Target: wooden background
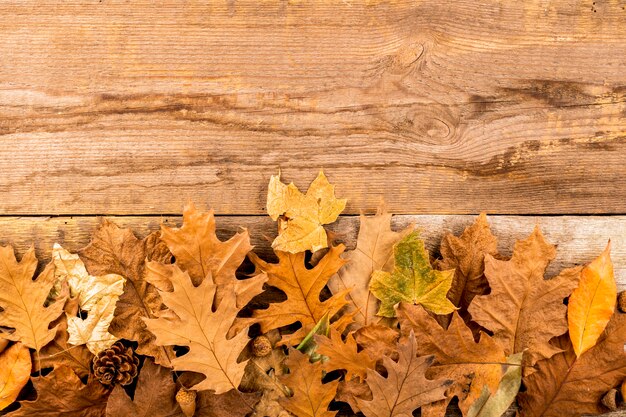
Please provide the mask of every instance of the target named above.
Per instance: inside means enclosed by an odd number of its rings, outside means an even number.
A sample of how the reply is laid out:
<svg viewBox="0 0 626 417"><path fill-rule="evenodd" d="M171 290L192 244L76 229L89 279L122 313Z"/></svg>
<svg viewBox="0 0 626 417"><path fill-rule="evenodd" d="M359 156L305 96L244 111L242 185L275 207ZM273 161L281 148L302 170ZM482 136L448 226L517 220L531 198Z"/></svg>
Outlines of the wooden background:
<svg viewBox="0 0 626 417"><path fill-rule="evenodd" d="M240 1L106 0L5 0L0 3L0 243L14 243L21 254L33 241L42 260L48 258L54 240L74 250L86 244L101 215L115 216L113 221L136 228L140 235L157 228L160 222L177 223L185 201L216 209L221 236L229 236L241 225L249 228L259 251L266 255L274 229L264 210L267 181L280 169L284 178L305 189L321 167L336 185L338 195L349 199L345 214L334 227L353 246L359 211L372 212L384 196L399 225L416 220L434 250L443 230L461 231L481 211L489 212L504 253L510 253L514 239L526 236L538 222L553 243L559 243L558 257L549 272L594 259L611 237L619 287L626 288L626 0L427 1L411 0Z"/></svg>

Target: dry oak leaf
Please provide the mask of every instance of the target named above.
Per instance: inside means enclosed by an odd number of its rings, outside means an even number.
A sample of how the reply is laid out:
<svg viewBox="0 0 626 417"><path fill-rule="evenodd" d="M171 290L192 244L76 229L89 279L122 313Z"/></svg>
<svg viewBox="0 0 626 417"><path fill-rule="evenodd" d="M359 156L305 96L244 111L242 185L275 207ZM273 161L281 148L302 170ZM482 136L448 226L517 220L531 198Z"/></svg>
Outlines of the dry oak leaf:
<svg viewBox="0 0 626 417"><path fill-rule="evenodd" d="M361 411L358 406L357 402L357 398L362 400L371 401L373 398L372 393L366 382L359 379L354 379L350 380L341 380L338 385L335 400L347 403L355 414Z"/></svg>
<svg viewBox="0 0 626 417"><path fill-rule="evenodd" d="M123 292L125 280L122 276L115 274L108 274L96 277L89 274L79 256L71 253L62 248L59 244L55 243L53 249L52 256L55 267L55 276L58 282L67 282L70 292L70 296L77 299L79 309L88 313L86 320L75 315L67 315L67 331L69 335L68 343L72 345L79 345L86 344L88 348L94 355L108 348L119 339L107 331L114 316L117 301Z"/></svg>
<svg viewBox="0 0 626 417"><path fill-rule="evenodd" d="M360 227L355 249L346 253L344 257L348 262L328 281L328 286L332 293L335 294L350 290L346 312L354 312L354 320L358 327L367 325L376 321L376 315L378 308L378 300L369 292L369 284L372 273L377 270L392 272L394 265L394 245L414 229L412 224L400 232L391 231L391 214L386 212L385 206L381 203L375 216L360 215Z"/></svg>
<svg viewBox="0 0 626 417"><path fill-rule="evenodd" d="M63 314L58 321L57 333L53 341L45 346L41 351L39 358L35 357L34 364L34 371L51 367L55 368L63 365L69 367L80 377L85 377L90 374L93 355L85 345L75 346L70 346L68 343L67 323L66 318Z"/></svg>
<svg viewBox="0 0 626 417"><path fill-rule="evenodd" d="M612 388L618 387L626 376L626 353L623 348L626 338L626 314L615 312L597 344L577 358L568 335L563 335L557 339L555 345L564 351L536 364L537 371L524 379L525 392L521 393L518 397L522 417L571 417L590 414L599 414L606 411L600 403L603 396Z"/></svg>
<svg viewBox="0 0 626 417"><path fill-rule="evenodd" d="M370 357L377 360L382 360L383 356L388 356L395 360L398 358L397 347L397 343L400 335L397 330L380 324L371 324L361 328L354 332L354 336L357 343Z"/></svg>
<svg viewBox="0 0 626 417"><path fill-rule="evenodd" d="M21 401L19 409L6 415L12 417L104 417L108 395L110 391L94 379L90 379L87 384L83 384L77 375L69 368L65 366L59 366L46 376L31 378L37 393L37 398L33 401Z"/></svg>
<svg viewBox="0 0 626 417"><path fill-rule="evenodd" d="M55 337L57 327L49 328L50 324L61 315L65 301L65 297L61 297L47 306L48 296L55 283L54 268L52 264L48 264L35 281L32 278L37 267L37 262L33 246L28 250L20 262L16 260L12 246L0 247L0 308L0 326L13 328L14 331L1 333L2 337L9 340L22 342L26 346L38 352Z"/></svg>
<svg viewBox="0 0 626 417"><path fill-rule="evenodd" d="M272 243L272 247L276 250L292 253L302 252L309 250L314 252L327 246L327 235L322 225L334 222L345 207L347 199L335 199L334 186L329 183L325 174L321 171L311 184L306 194L302 194L293 183L286 185L280 181L280 174L271 177L268 188L267 203L267 211L270 217L275 221L281 217L279 224L279 234Z"/></svg>
<svg viewBox="0 0 626 417"><path fill-rule="evenodd" d="M285 336L279 344L297 345L321 319L326 313L331 319L346 303L345 292L336 294L324 301L320 301L320 295L329 278L338 271L345 262L340 256L344 249L343 245L332 247L321 260L311 269L307 269L304 252L295 254L277 251L278 264L266 263L253 253L248 254L255 267L268 275L268 285L278 288L287 295L287 300L279 303L273 303L266 309L254 311L253 318L260 323L262 333L298 322L303 326L294 333ZM351 315L347 314L340 319L331 323L331 327L342 331L349 322Z"/></svg>
<svg viewBox="0 0 626 417"><path fill-rule="evenodd" d="M502 364L507 363L502 347L486 334L481 334L479 341L475 342L472 332L455 311L449 326L446 330L421 306L416 306L406 303L401 303L397 308L397 315L400 325L403 338L415 336L417 343L417 355L434 355L434 365L427 371L427 376L431 378L445 378L455 381L446 392L445 406L456 395L459 399L459 407L465 416L471 405L480 397L484 387L488 388L490 393L495 392L502 377Z"/></svg>
<svg viewBox="0 0 626 417"><path fill-rule="evenodd" d="M316 353L326 356L327 360L322 361L322 369L327 372L341 369L346 370L346 380L350 380L358 377L362 380L366 379L368 369L375 369L376 360L371 358L365 351L358 351L357 345L352 333L348 334L344 342L340 333L335 330L331 330L330 337L315 335L315 341L317 345Z"/></svg>
<svg viewBox="0 0 626 417"><path fill-rule="evenodd" d="M190 388L197 391L214 390L217 395L237 388L243 376L246 362L238 363L237 358L248 342L247 329L227 340L227 334L239 311L236 305L236 296L233 288L228 292L224 291L222 301L216 311L211 311L217 287L210 279L205 279L198 287L194 286L188 274L175 267L175 273L171 276L172 292L158 290L170 314L154 319L143 318L149 331L156 335L156 344L163 346L187 346L190 352L172 359L171 363L175 371L191 371L204 374L207 378Z"/></svg>
<svg viewBox="0 0 626 417"><path fill-rule="evenodd" d="M15 401L20 392L30 378L31 368L31 359L29 349L21 343L15 343L0 354L0 410L2 410Z"/></svg>
<svg viewBox="0 0 626 417"><path fill-rule="evenodd" d="M196 287L209 275L218 287L216 298L216 306L222 300L221 288L230 285L234 285L237 296L237 306L242 308L256 295L262 292L262 288L266 278L263 274L244 280L237 280L235 273L253 247L251 245L248 231L244 230L224 242L220 241L216 235L216 224L213 210L206 212L198 211L193 204L189 203L184 207L183 216L183 225L179 228L171 228L161 224L161 238L167 245L176 260L176 265L188 273ZM153 269L152 273L159 272Z"/></svg>
<svg viewBox="0 0 626 417"><path fill-rule="evenodd" d="M155 287L145 280L146 262L150 260L164 262L170 259L171 255L165 244L159 240L157 232L151 234L142 240L138 239L130 229L122 229L113 223L105 220L95 233L90 244L78 253L85 264L89 273L96 276L111 273L123 276L126 280L123 293L118 299L113 319L109 327L109 332L119 338L137 342L139 347L135 350L139 354L154 357L156 363L169 367L175 355L172 349L158 346L154 343L154 335L147 330L145 324L140 318L145 317L150 318L157 317L164 308L162 301Z"/></svg>
<svg viewBox="0 0 626 417"><path fill-rule="evenodd" d="M507 356L524 351L523 365L531 366L542 358L549 358L560 350L548 342L554 337L567 332L566 307L563 301L577 285L581 268L564 269L558 276L548 280L544 280L544 272L548 264L555 256L555 247L545 241L537 226L534 231L527 239L516 242L512 258L506 261L494 259L491 255L485 255L485 273L491 288L491 294L476 297L468 309L473 320L494 334L493 338L502 345Z"/></svg>
<svg viewBox="0 0 626 417"><path fill-rule="evenodd" d="M298 417L335 417L336 411L328 411L328 406L333 399L336 393L338 381L333 381L322 385L322 367L320 362L310 363L309 356L294 349L290 349L286 364L290 370L289 374L284 375L279 379L292 390L293 396L279 399L280 404L288 411Z"/></svg>
<svg viewBox="0 0 626 417"><path fill-rule="evenodd" d="M141 368L133 399L131 399L121 385L115 386L108 399L106 410L107 417L186 417L175 400L176 387L169 369L158 366L150 359L146 359Z"/></svg>
<svg viewBox="0 0 626 417"><path fill-rule="evenodd" d="M400 302L406 302L423 305L427 309L437 314L448 314L455 310L455 307L446 296L451 286L454 275L454 270L444 271L433 270L430 264L429 255L418 232L412 232L397 243L394 247L395 266L393 272L375 271L370 282L370 290L381 302L380 308L377 314L384 317L395 317L394 306Z"/></svg>
<svg viewBox="0 0 626 417"><path fill-rule="evenodd" d="M604 330L615 310L617 294L617 288L614 276L613 265L610 258L610 241L606 248L600 256L582 269L578 286L572 293L569 299L567 310L568 318L568 329L575 353L579 356L593 346Z"/></svg>
<svg viewBox="0 0 626 417"><path fill-rule="evenodd" d="M444 379L430 380L426 378L426 372L434 360L434 356L417 357L417 342L411 334L405 341L398 346L399 358L397 363L388 357L383 357L383 364L387 372L387 379L374 370L368 370L368 375L366 381L372 392L372 400L368 401L357 397L356 400L359 408L366 417L401 417L411 416L414 410L425 405L445 398L444 393L452 381Z"/></svg>
<svg viewBox="0 0 626 417"><path fill-rule="evenodd" d="M487 253L492 256L497 256L497 238L492 234L484 212L477 218L473 224L465 229L461 235L457 237L450 233L446 233L442 239L440 250L442 259L435 263L438 270L449 270L454 269L455 273L451 288L447 295L449 300L460 309L459 314L469 324L471 319L467 310L475 296L487 294L490 288L487 279L484 275L484 257ZM449 324L451 317L447 316L443 321L444 327Z"/></svg>

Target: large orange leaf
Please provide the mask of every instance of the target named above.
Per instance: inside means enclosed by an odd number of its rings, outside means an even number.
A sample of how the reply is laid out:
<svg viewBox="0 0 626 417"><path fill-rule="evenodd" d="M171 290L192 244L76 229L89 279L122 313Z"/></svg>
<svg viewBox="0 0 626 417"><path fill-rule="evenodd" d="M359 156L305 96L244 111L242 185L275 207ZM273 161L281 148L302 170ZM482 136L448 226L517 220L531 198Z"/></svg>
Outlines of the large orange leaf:
<svg viewBox="0 0 626 417"><path fill-rule="evenodd" d="M29 348L20 343L16 343L4 351L0 355L0 411L9 405L14 402L21 390L28 381L30 377L31 369L31 361Z"/></svg>
<svg viewBox="0 0 626 417"><path fill-rule="evenodd" d="M569 332L575 354L579 356L593 346L601 335L613 314L616 305L617 289L614 277L613 266L610 257L610 241L606 248L601 255L588 265L583 268L578 287L571 294L568 305L568 320Z"/></svg>

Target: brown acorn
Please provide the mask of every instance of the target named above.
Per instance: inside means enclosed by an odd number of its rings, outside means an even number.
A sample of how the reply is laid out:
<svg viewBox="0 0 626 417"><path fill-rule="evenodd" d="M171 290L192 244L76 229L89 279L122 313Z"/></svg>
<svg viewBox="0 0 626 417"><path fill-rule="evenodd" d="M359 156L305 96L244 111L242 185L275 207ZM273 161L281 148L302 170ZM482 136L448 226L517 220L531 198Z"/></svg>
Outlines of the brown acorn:
<svg viewBox="0 0 626 417"><path fill-rule="evenodd" d="M262 335L255 338L252 343L252 352L254 356L259 357L263 357L269 355L273 349L272 344L268 337Z"/></svg>
<svg viewBox="0 0 626 417"><path fill-rule="evenodd" d="M182 388L176 393L176 400L184 414L188 417L192 417L195 413L196 407L196 391L192 391Z"/></svg>
<svg viewBox="0 0 626 417"><path fill-rule="evenodd" d="M104 350L96 355L93 359L93 371L94 375L102 384L109 385L116 385L114 384L126 385L130 384L137 375L138 371L139 360L134 354L131 348L127 348L119 341L109 348Z"/></svg>

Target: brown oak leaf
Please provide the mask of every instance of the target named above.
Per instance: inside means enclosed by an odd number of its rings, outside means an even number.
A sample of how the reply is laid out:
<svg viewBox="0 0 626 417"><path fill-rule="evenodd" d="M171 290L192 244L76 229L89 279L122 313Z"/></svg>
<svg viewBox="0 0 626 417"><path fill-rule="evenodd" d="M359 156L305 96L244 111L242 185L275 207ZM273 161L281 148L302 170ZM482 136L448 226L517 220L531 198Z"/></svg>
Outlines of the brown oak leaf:
<svg viewBox="0 0 626 417"><path fill-rule="evenodd" d="M354 321L358 327L367 325L378 321L376 316L379 302L369 291L369 284L372 273L377 270L392 272L394 265L394 245L414 229L412 224L400 232L391 231L391 214L387 212L383 203L378 208L376 215L370 216L360 215L360 226L355 250L346 252L344 257L347 261L346 265L337 272L328 282L328 286L333 294L343 293L349 289L348 301L346 312L354 312Z"/></svg>
<svg viewBox="0 0 626 417"><path fill-rule="evenodd" d="M262 292L262 287L267 278L261 274L245 280L237 280L235 273L253 247L250 243L249 233L245 229L224 242L220 241L216 235L216 224L213 210L206 212L199 211L190 203L185 206L183 213L183 225L179 228L161 226L161 239L165 242L176 259L175 263L183 270L189 273L194 285L198 285L209 275L218 287L216 298L216 306L222 299L222 287L234 284L237 297L237 306L242 308L256 295Z"/></svg>
<svg viewBox="0 0 626 417"><path fill-rule="evenodd" d="M607 391L620 385L626 376L626 353L623 348L626 338L626 314L616 312L596 345L577 358L568 335L560 336L555 343L556 347L564 351L536 364L537 371L523 379L526 391L518 396L522 417L571 417L592 414L599 414L606 411L600 402Z"/></svg>
<svg viewBox="0 0 626 417"><path fill-rule="evenodd" d="M110 391L94 379L91 379L84 385L79 378L69 367L59 366L46 376L31 378L37 393L37 398L33 401L21 401L19 409L6 415L13 417L41 417L45 416L82 417L101 417L105 415L106 404Z"/></svg>
<svg viewBox="0 0 626 417"><path fill-rule="evenodd" d="M388 356L395 360L398 358L397 347L397 343L400 335L398 331L390 327L379 324L371 324L357 330L354 334L355 339L358 345L362 347L363 351L369 354L370 357L377 360L381 360L384 356Z"/></svg>
<svg viewBox="0 0 626 417"><path fill-rule="evenodd" d="M383 364L388 373L386 378L374 370L368 370L368 375L366 381L372 392L372 401L356 398L358 407L366 417L397 417L411 416L414 410L427 404L444 399L446 389L453 382L444 378L433 380L426 379L426 373L429 367L433 363L434 357L430 356L417 357L417 344L414 337L411 335L398 345L399 359L397 363L388 357L383 357Z"/></svg>
<svg viewBox="0 0 626 417"><path fill-rule="evenodd" d="M279 399L279 401L284 408L293 414L299 417L331 417L335 416L336 412L328 411L328 406L333 399L336 393L338 381L334 381L322 384L322 365L318 362L314 363L310 363L309 356L294 349L290 349L286 364L290 370L289 374L284 375L279 379L292 390L294 396Z"/></svg>
<svg viewBox="0 0 626 417"><path fill-rule="evenodd" d="M402 302L397 308L397 315L404 338L414 334L417 341L417 355L435 355L434 365L428 369L427 376L431 378L445 378L455 381L446 392L445 407L441 407L444 411L451 399L455 396L459 398L459 407L465 415L470 407L480 396L485 385L492 393L497 389L502 375L502 365L506 360L502 347L486 334L481 334L479 341L475 342L472 332L455 311L449 326L445 331L436 320L421 306Z"/></svg>
<svg viewBox="0 0 626 417"><path fill-rule="evenodd" d="M231 285L230 292L224 291L221 303L215 311L211 310L217 287L210 279L205 279L198 287L194 286L189 275L175 266L175 273L171 276L172 292L158 290L164 303L169 309L169 314L153 319L143 318L149 331L156 335L156 344L162 346L187 346L190 352L172 359L171 363L175 371L191 371L204 374L207 378L190 388L197 391L206 390L214 390L217 395L238 388L247 362L238 363L237 358L248 342L247 331L241 331L229 340L227 334L234 321L239 310L236 305L236 295Z"/></svg>
<svg viewBox="0 0 626 417"><path fill-rule="evenodd" d="M555 256L555 247L545 241L538 227L532 233L527 239L516 242L512 259L505 261L497 260L490 255L485 255L485 273L491 288L491 294L477 296L469 307L469 311L474 321L492 332L495 338L504 348L506 356L525 351L523 365L531 366L542 358L549 358L560 350L548 342L554 337L567 332L566 307L563 301L576 288L580 273L580 267L564 269L558 276L548 280L544 280L544 272L548 264Z"/></svg>
<svg viewBox="0 0 626 417"><path fill-rule="evenodd" d="M169 369L158 366L150 359L146 359L141 368L133 399L130 398L121 385L115 386L108 399L106 410L107 417L151 417L155 416L166 417L185 417L175 399L176 387Z"/></svg>
<svg viewBox="0 0 626 417"><path fill-rule="evenodd" d="M442 258L435 263L436 267L441 270L455 270L452 286L448 292L447 297L456 306L460 308L459 313L466 323L471 323L471 318L467 310L475 296L488 294L489 284L484 274L484 258L486 254L497 256L497 238L492 234L484 212L475 221L471 226L467 227L459 237L455 236L451 233L446 233L442 239L440 250ZM446 328L452 316L448 315L437 319Z"/></svg>
<svg viewBox="0 0 626 417"><path fill-rule="evenodd" d="M325 314L332 318L346 303L345 297L346 292L336 294L324 301L320 301L320 294L331 276L336 273L345 262L340 256L344 249L343 244L330 248L326 255L311 269L307 269L304 252L293 254L277 251L279 262L275 264L265 262L253 253L249 255L252 261L258 269L266 273L268 277L268 284L282 290L286 295L288 300L278 303L272 303L267 309L255 310L253 316L260 324L262 332L266 333L271 330L298 322L303 326L293 334L284 336L280 344L286 344L295 345L301 341ZM332 323L331 327L341 331L349 323L350 315L346 314L343 318Z"/></svg>
<svg viewBox="0 0 626 417"><path fill-rule="evenodd" d="M86 345L73 346L68 344L67 322L64 314L58 321L57 333L53 341L45 346L41 351L39 361L35 360L33 364L35 371L45 368L51 367L55 368L62 365L70 367L79 377L85 377L90 374L92 360L94 355L87 349Z"/></svg>
<svg viewBox="0 0 626 417"><path fill-rule="evenodd" d="M138 239L130 229L122 229L113 223L105 220L95 233L90 244L78 253L85 264L89 273L96 276L111 273L123 276L126 280L123 293L118 299L113 319L109 327L109 332L115 336L126 340L138 342L137 353L155 358L155 362L164 366L171 367L170 362L175 356L172 349L158 346L154 344L154 335L147 330L145 325L141 318L152 318L157 316L164 307L156 288L145 280L146 261L151 260L162 262L169 260L171 255L164 243L159 240L158 232L150 234L142 240Z"/></svg>
<svg viewBox="0 0 626 417"><path fill-rule="evenodd" d="M49 328L51 323L61 315L65 301L65 297L59 297L48 305L47 301L49 293L55 284L54 269L53 264L49 264L39 275L36 280L32 279L37 267L37 261L33 246L29 249L19 263L16 259L12 246L0 246L0 326L14 329L13 331L0 333L3 338L13 341L18 341L38 352L55 337L57 327Z"/></svg>
<svg viewBox="0 0 626 417"><path fill-rule="evenodd" d="M375 369L376 360L371 358L365 351L358 351L357 344L351 332L343 342L340 332L335 330L331 330L330 337L319 335L315 335L315 341L317 345L316 353L326 356L329 358L322 362L322 369L328 372L341 369L346 370L346 379L350 380L358 376L363 381L366 377L368 369Z"/></svg>

